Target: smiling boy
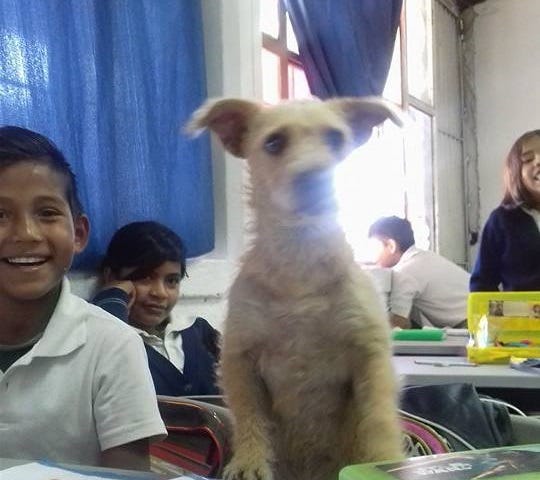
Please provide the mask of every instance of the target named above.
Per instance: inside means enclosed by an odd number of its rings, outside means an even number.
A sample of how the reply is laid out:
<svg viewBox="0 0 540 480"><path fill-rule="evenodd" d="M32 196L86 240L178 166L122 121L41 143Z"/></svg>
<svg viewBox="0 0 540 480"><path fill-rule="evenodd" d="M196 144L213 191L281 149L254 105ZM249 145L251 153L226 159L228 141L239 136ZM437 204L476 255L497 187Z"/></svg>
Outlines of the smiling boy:
<svg viewBox="0 0 540 480"><path fill-rule="evenodd" d="M149 465L149 439L163 436L166 432L158 411L142 343L136 334L119 320L70 293L69 283L64 277L71 265L73 256L86 248L89 232L89 221L82 211L73 174L62 153L45 137L26 129L8 126L0 129L0 457L33 459L127 468L147 469Z"/></svg>

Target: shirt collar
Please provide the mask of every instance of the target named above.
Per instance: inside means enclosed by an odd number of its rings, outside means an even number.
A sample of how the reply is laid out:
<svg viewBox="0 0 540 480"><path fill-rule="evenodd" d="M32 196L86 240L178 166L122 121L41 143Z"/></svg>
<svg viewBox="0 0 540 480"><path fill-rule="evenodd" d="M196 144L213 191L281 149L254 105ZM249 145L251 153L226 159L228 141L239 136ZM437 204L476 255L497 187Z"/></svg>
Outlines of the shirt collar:
<svg viewBox="0 0 540 480"><path fill-rule="evenodd" d="M20 360L20 364L29 363L32 357L57 357L67 355L79 347L85 344L87 337L87 328L85 320L85 316L80 313L85 311L80 304L80 302L86 302L71 293L70 285L68 280L64 277L61 287L61 292L54 310L41 338L35 345L28 356Z"/></svg>
<svg viewBox="0 0 540 480"><path fill-rule="evenodd" d="M413 245L407 249L402 255L400 259L396 265L399 265L406 262L413 257L421 252L421 250L415 247L417 246Z"/></svg>
<svg viewBox="0 0 540 480"><path fill-rule="evenodd" d="M529 208L522 205L521 208L522 210L534 218L537 223L540 223L540 211L539 211L535 209Z"/></svg>
<svg viewBox="0 0 540 480"><path fill-rule="evenodd" d="M187 315L183 314L175 307L171 312L168 323L165 329L164 337L171 335L178 335L184 330L192 326L195 321L197 317L193 315ZM144 338L159 338L157 335L151 334L137 327L131 326Z"/></svg>

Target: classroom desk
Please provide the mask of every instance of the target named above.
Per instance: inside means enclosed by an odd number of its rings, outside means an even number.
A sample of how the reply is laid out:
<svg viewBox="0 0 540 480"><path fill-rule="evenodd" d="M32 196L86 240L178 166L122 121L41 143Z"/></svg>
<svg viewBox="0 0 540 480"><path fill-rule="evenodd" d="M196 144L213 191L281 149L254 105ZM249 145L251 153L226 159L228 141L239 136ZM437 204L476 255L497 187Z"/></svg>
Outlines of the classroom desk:
<svg viewBox="0 0 540 480"><path fill-rule="evenodd" d="M471 383L477 387L513 389L540 389L540 375L512 369L507 365L479 365L474 367L466 366L444 366L422 365L414 362L423 361L453 362L467 362L466 357L431 356L416 356L393 356L394 369L399 376L403 385L422 385L452 383Z"/></svg>
<svg viewBox="0 0 540 480"><path fill-rule="evenodd" d="M437 356L441 355L450 356L462 356L466 355L466 346L470 338L463 336L450 336L441 341L409 341L397 340L392 342L393 352L394 355L428 355Z"/></svg>
<svg viewBox="0 0 540 480"><path fill-rule="evenodd" d="M428 362L433 361L454 363L467 361L466 357L434 356L393 356L393 362L395 370L400 379L400 383L404 386L456 383L469 383L474 385L479 393L508 402L529 414L540 415L540 375L512 369L507 365L480 365L472 367L468 366L438 366L418 364L414 361Z"/></svg>

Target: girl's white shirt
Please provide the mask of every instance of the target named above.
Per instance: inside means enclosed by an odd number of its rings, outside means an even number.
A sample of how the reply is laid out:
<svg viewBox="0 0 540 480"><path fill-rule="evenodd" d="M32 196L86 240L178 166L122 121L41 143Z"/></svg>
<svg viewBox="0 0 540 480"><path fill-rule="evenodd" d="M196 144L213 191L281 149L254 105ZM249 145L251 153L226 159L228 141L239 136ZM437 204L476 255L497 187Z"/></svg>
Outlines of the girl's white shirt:
<svg viewBox="0 0 540 480"><path fill-rule="evenodd" d="M131 327L139 333L143 341L169 360L177 369L183 373L185 362L185 356L183 348L181 332L186 329L192 326L197 317L193 315L186 315L181 313L178 309L174 308L169 316L169 321L166 326L163 338L145 331L136 327Z"/></svg>
<svg viewBox="0 0 540 480"><path fill-rule="evenodd" d="M532 209L522 206L521 205L522 210L531 216L535 221L539 230L540 230L540 211L536 210L537 209Z"/></svg>

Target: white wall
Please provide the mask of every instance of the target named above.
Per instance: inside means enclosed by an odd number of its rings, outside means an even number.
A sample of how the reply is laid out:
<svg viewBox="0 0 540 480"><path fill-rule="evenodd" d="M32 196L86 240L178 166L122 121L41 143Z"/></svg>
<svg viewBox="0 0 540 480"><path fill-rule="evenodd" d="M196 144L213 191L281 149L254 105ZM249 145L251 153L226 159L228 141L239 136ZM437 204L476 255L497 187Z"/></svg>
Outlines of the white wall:
<svg viewBox="0 0 540 480"><path fill-rule="evenodd" d="M497 206L502 197L502 170L503 160L515 139L527 130L540 128L540 0L488 0L475 7L474 36L477 109L477 128L480 195L480 215L482 225L492 209Z"/></svg>
<svg viewBox="0 0 540 480"><path fill-rule="evenodd" d="M238 260L246 246L245 226L247 213L244 199L245 171L243 161L224 153L220 145L213 140L212 146L216 228L216 249L210 254L193 262L187 267L190 277L182 282L181 308L183 312L190 312L204 317L216 327L220 328L225 315L227 290L238 266ZM259 26L259 0L202 0L208 97L228 97L261 98L261 36Z"/></svg>

